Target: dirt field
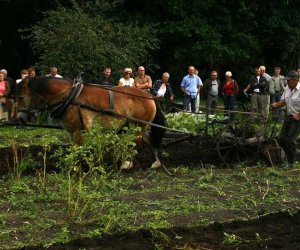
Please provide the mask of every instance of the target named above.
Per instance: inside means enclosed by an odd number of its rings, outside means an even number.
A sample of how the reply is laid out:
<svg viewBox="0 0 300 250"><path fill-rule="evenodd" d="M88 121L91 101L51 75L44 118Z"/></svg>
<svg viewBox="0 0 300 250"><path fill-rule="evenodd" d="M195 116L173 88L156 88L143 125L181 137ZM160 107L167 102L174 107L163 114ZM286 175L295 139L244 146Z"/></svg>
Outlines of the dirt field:
<svg viewBox="0 0 300 250"><path fill-rule="evenodd" d="M108 190L103 193L102 186L86 186L86 196L81 201L88 200L88 206L78 219L71 222L67 219L65 206L67 183L56 174L49 173L46 193L41 193L38 189L39 182L34 171L19 180L8 180L4 177L0 185L1 192L0 217L0 244L3 249L19 248L26 249L151 249L300 249L300 209L299 169L292 170L275 167L267 167L259 163L255 166L234 164L230 167L222 166L208 141L205 151L189 141L163 148L161 157L166 169L150 170L151 156L149 149L145 147L135 159L135 168L126 172L116 173L110 177ZM11 149L2 150L1 164L7 163ZM32 147L33 155L38 158L37 152L42 150L38 147Z"/></svg>
<svg viewBox="0 0 300 250"><path fill-rule="evenodd" d="M279 211L278 213L265 216L260 218L247 221L237 221L226 223L214 223L208 226L189 227L179 226L171 228L158 230L154 232L150 230L141 229L135 232L110 235L106 234L99 238L88 239L88 238L78 239L66 245L54 245L48 249L76 249L80 248L89 249L89 248L96 249L267 249L299 249L300 243L300 212L293 215ZM224 235L228 235L228 238L224 239ZM29 248L32 249L39 249L37 248Z"/></svg>

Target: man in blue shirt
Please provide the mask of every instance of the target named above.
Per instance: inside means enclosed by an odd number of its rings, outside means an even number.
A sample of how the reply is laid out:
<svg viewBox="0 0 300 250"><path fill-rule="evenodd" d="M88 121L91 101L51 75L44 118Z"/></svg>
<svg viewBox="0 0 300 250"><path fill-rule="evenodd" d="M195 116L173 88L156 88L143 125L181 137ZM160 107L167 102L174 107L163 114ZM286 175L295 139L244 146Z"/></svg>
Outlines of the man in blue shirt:
<svg viewBox="0 0 300 250"><path fill-rule="evenodd" d="M200 89L203 85L203 84L199 76L195 75L195 70L194 66L189 66L188 69L188 75L185 76L182 81L181 86L181 90L182 90L184 94L183 101L184 109L188 111L189 109L189 104L191 104L191 110L194 114L196 110L196 101L197 97L200 93Z"/></svg>

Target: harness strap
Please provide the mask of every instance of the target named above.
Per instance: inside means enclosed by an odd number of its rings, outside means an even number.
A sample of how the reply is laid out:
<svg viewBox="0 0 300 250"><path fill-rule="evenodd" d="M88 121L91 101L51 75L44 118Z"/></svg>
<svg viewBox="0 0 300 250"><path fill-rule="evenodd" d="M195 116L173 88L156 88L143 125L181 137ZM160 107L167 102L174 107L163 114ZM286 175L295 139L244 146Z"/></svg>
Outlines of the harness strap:
<svg viewBox="0 0 300 250"><path fill-rule="evenodd" d="M112 110L113 112L114 108L114 92L110 90L108 90L109 98L109 106L110 110Z"/></svg>
<svg viewBox="0 0 300 250"><path fill-rule="evenodd" d="M72 87L70 94L68 95L66 99L59 103L51 106L48 108L52 111L50 111L50 115L52 118L59 119L64 113L72 101L76 99L78 97L82 90L83 86L83 84L79 83Z"/></svg>
<svg viewBox="0 0 300 250"><path fill-rule="evenodd" d="M81 104L79 104L78 107L78 112L79 118L83 128L84 130L84 123L81 111Z"/></svg>

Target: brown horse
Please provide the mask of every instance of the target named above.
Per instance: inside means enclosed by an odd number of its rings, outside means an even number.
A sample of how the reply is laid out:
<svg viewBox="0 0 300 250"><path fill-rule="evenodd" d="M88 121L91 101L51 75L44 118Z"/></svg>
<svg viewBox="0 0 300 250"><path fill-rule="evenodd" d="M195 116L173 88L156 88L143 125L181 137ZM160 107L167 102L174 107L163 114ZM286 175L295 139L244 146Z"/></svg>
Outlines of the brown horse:
<svg viewBox="0 0 300 250"><path fill-rule="evenodd" d="M159 107L151 95L133 87L116 87L111 89L91 84L73 84L70 80L61 78L36 77L34 78L27 78L18 84L16 92L19 110L39 109L42 105L46 104L52 117L58 119L60 125L71 134L73 140L77 145L83 142L82 131L91 129L94 119L101 119L105 127L110 127L113 121L119 125L120 129L133 121L141 127L141 133L140 137L151 146L156 161L150 166L153 168L161 166L158 156L158 148L161 142L165 132L165 119ZM147 126L151 126L150 134L147 133Z"/></svg>

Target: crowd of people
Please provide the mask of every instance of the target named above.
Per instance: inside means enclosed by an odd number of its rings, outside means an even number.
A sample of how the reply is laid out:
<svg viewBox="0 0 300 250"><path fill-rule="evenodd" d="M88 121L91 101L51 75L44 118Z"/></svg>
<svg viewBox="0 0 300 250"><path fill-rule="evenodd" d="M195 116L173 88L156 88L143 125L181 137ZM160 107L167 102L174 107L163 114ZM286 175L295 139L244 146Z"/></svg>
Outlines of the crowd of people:
<svg viewBox="0 0 300 250"><path fill-rule="evenodd" d="M0 72L0 121L9 121L16 117L17 116L16 111L17 113L14 97L14 92L16 87L24 78L28 77L32 78L36 76L36 71L34 67L31 67L27 69L22 69L20 72L20 78L15 81L10 77L8 75L8 71L5 69L1 69ZM58 74L57 73L58 69L55 67L50 67L50 69L49 74L45 75L48 77L57 77L62 78L62 76Z"/></svg>
<svg viewBox="0 0 300 250"><path fill-rule="evenodd" d="M202 95L206 100L206 107L209 115L214 115L221 97L223 101L225 111L223 115L231 121L234 120L234 112L229 112L234 110L237 95L240 91L240 87L230 71L225 72L225 81L220 82L218 71L214 70L210 71L209 78L203 82L198 74L198 70L193 66L188 66L187 75L183 77L180 86L183 96L183 104L184 110L194 113L199 112L200 98L200 91L204 91ZM246 87L242 90L251 97L251 104L252 112L256 112L266 119L270 112L270 104L280 101L283 93L287 85L286 78L282 76L280 67L275 67L273 75L267 74L265 66L259 66L254 69L254 74L250 77ZM141 66L137 68L137 75L133 79L133 71L130 67L123 70L123 75L116 83L111 77L112 69L109 67L105 67L103 72L97 80L97 84L109 86L122 86L135 87L149 93L166 102L172 102L174 99L174 93L169 82L170 76L168 72L163 73L161 78L153 82L151 78L145 71L145 67ZM9 110L9 105L13 96L15 86L21 82L26 77L35 77L36 73L35 68L31 67L28 69L22 69L20 73L20 78L15 81L7 75L7 70L3 69L0 72L0 97L1 99L0 106L4 108L5 112ZM272 107L273 120L283 122L284 118L284 109L276 109ZM52 77L63 77L57 73L57 67L51 67L49 73L45 76ZM162 105L165 110L166 105ZM300 73L300 69L298 69L298 74ZM10 113L5 115L9 117Z"/></svg>
<svg viewBox="0 0 300 250"><path fill-rule="evenodd" d="M286 154L287 158L287 167L294 167L297 150L296 141L300 133L300 81L299 83L300 68L295 71L290 71L286 77L282 76L280 67L275 67L274 72L272 76L266 73L266 67L262 65L254 69L254 73L250 76L246 86L242 91L247 95L251 97L251 113L259 114L262 121L267 121L270 111L270 106L272 109L272 117L273 121L283 122L279 142ZM203 82L198 75L198 70L193 66L189 66L187 75L183 77L180 87L183 94L183 104L184 110L194 113L199 112L200 98L200 92L202 89L206 98L206 107L208 115L214 115L217 109L218 101L222 96L224 104L224 116L229 122L235 120L235 114L234 109L237 95L241 92L240 86L233 77L232 72L228 71L225 74L225 80L221 83L216 70L212 70L208 79ZM152 83L151 77L145 74L145 68L141 65L138 69L138 75L134 78L131 77L132 73L132 68L125 68L123 77L118 81L118 86L126 86L138 88L166 101L173 101L174 97L171 85L169 83L170 74L167 72L163 73L162 78ZM111 68L106 68L98 83L101 84L114 85L110 80Z"/></svg>

